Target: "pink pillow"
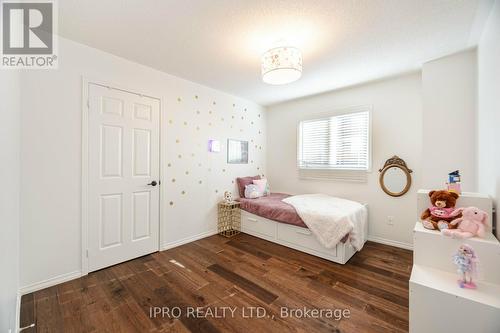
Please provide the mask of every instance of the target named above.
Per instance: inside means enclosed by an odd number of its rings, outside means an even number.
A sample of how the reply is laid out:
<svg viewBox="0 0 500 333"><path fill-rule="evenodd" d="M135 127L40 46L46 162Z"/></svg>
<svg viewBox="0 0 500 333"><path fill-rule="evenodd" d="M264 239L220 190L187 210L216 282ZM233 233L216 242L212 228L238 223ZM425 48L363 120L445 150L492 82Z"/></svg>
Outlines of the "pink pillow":
<svg viewBox="0 0 500 333"><path fill-rule="evenodd" d="M238 178L236 179L238 187L239 195L240 198L245 198L244 192L245 194L245 189L246 185L253 184L253 181L261 179L261 177L259 176L255 176L251 177L244 177Z"/></svg>
<svg viewBox="0 0 500 333"><path fill-rule="evenodd" d="M258 188L260 193L264 194L265 195L267 183L267 179L263 178L261 179L253 180L253 184L255 184Z"/></svg>

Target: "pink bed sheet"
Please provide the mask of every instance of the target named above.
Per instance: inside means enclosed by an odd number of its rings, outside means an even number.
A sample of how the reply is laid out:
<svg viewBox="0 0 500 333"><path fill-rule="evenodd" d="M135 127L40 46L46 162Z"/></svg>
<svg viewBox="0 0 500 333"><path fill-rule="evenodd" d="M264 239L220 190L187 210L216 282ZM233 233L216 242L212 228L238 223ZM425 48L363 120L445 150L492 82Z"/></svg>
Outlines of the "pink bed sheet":
<svg viewBox="0 0 500 333"><path fill-rule="evenodd" d="M271 193L270 195L254 199L240 198L240 208L246 211L259 216L275 221L293 225L305 228L307 227L297 213L294 207L281 200L291 195L280 193Z"/></svg>
<svg viewBox="0 0 500 333"><path fill-rule="evenodd" d="M271 193L270 195L253 199L241 198L237 199L240 203L240 208L250 213L275 221L305 228L307 227L296 211L294 207L282 201L285 198L289 197L289 194L279 193ZM341 242L344 243L348 240L349 233L342 238Z"/></svg>

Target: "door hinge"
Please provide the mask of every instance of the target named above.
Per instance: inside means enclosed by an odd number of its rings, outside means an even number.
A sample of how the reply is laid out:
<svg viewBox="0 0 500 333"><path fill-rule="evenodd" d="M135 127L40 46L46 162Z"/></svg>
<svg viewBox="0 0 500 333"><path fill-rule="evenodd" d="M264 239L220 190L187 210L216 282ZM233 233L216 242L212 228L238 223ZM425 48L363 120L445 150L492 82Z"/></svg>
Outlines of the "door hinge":
<svg viewBox="0 0 500 333"><path fill-rule="evenodd" d="M88 99L87 102L87 108L90 108L90 103Z"/></svg>
<svg viewBox="0 0 500 333"><path fill-rule="evenodd" d="M86 250L86 255L87 259L89 256L89 252L90 251Z"/></svg>

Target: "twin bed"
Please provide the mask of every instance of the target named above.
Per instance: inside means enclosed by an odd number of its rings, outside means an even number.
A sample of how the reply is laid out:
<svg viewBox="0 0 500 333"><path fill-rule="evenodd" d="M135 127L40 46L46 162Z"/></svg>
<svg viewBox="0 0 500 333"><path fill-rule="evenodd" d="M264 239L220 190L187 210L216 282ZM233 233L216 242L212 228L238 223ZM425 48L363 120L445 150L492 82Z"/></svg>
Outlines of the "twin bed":
<svg viewBox="0 0 500 333"><path fill-rule="evenodd" d="M243 196L239 199L242 212L241 217L241 226L242 232L316 256L344 265L364 244L368 233L367 212L367 205L359 205L351 210L349 204L345 209L343 205L336 205L337 201L343 203L349 201L332 197L317 195L304 196L306 201L302 200L301 196L295 197L281 193L272 193L267 196L254 199L248 199ZM325 216L325 211L316 225L311 224L310 218L306 216L306 210L314 206L316 202L326 204L330 202L324 200L332 200L334 208L329 211L341 218L346 218L354 221L356 232L346 233L332 244L327 244L328 238L320 234L322 223L331 216ZM314 229L314 234L296 211L297 204L293 205L283 201L293 202L293 198L304 203L305 209L299 206L300 215L306 218L309 225Z"/></svg>

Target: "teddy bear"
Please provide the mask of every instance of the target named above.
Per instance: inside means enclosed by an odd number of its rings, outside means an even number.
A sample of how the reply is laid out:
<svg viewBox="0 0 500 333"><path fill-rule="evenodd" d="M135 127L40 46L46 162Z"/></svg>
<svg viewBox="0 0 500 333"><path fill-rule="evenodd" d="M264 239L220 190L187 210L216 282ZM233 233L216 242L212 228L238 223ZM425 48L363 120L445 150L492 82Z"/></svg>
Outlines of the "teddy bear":
<svg viewBox="0 0 500 333"><path fill-rule="evenodd" d="M422 213L421 218L424 227L432 230L455 229L457 225L450 225L450 222L457 218L461 217L461 212L455 210L456 201L460 197L457 193L444 190L439 190L435 191L430 191L429 194L431 206Z"/></svg>
<svg viewBox="0 0 500 333"><path fill-rule="evenodd" d="M468 207L466 208L458 208L455 212L462 212L462 217L454 219L450 224L451 226L458 225L457 229L452 230L448 229L441 230L442 234L454 238L470 238L476 236L476 235L484 239L487 223L488 217L487 213L475 207Z"/></svg>

